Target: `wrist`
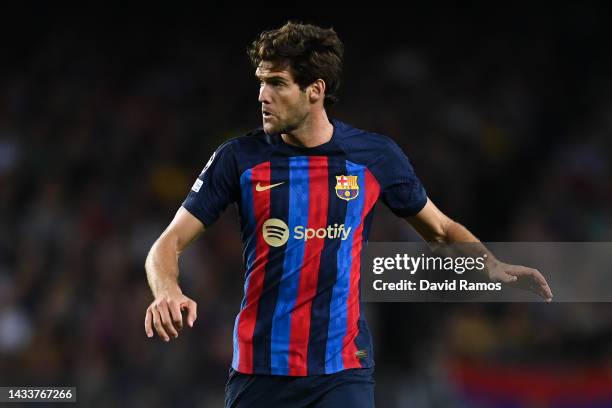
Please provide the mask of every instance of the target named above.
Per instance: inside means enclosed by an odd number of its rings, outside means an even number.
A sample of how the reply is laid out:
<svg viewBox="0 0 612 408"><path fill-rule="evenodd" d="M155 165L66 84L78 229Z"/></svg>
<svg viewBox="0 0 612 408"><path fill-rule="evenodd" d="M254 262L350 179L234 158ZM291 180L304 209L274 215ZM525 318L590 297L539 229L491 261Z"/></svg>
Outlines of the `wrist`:
<svg viewBox="0 0 612 408"><path fill-rule="evenodd" d="M161 298L170 297L174 297L182 295L182 291L177 283L169 283L160 287L154 294L154 295L156 299Z"/></svg>
<svg viewBox="0 0 612 408"><path fill-rule="evenodd" d="M488 253L485 263L485 270L487 275L491 280L494 275L501 264L501 262L492 255Z"/></svg>

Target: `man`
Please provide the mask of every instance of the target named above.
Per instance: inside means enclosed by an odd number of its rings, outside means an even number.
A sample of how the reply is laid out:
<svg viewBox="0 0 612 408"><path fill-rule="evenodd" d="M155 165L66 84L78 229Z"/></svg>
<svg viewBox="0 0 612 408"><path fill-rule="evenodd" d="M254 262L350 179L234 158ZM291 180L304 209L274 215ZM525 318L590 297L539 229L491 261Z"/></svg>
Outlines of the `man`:
<svg viewBox="0 0 612 408"><path fill-rule="evenodd" d="M176 338L183 327L182 310L187 310L187 324L191 327L197 316L195 302L183 294L178 284L178 256L204 229L215 221L228 204L235 202L239 208L246 275L244 298L235 322L233 337L234 353L226 394L226 407L340 407L374 407L373 359L370 334L360 306L359 291L360 255L368 236L374 205L379 198L398 216L406 219L427 242L479 242L469 231L443 214L428 198L407 157L390 138L360 130L328 118L325 107L335 101L342 68L343 47L334 30L287 22L282 28L262 33L248 50L260 85L259 100L262 110L263 128L229 141L220 146L209 160L174 219L152 247L146 261L147 276L155 299L147 309L145 321L146 334L153 337L153 327L164 341ZM490 256L488 265L490 280L532 286L533 290L549 301L553 295L542 275L534 269L500 263Z"/></svg>

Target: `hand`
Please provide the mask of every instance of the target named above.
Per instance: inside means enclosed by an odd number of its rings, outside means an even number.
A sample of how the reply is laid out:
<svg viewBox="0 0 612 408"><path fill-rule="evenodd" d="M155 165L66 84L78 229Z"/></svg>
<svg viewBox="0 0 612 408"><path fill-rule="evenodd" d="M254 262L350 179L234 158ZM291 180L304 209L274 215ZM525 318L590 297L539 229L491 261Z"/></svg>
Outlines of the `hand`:
<svg viewBox="0 0 612 408"><path fill-rule="evenodd" d="M499 262L489 268L489 278L494 282L501 282L509 285L513 287L529 290L545 299L546 302L551 302L553 296L551 290L542 274L538 270L524 266L507 264Z"/></svg>
<svg viewBox="0 0 612 408"><path fill-rule="evenodd" d="M147 309L145 317L145 331L148 338L153 337L152 325L157 332L158 336L167 342L172 338L177 338L179 333L183 327L183 322L182 311L187 309L187 323L189 327L193 327L193 324L197 318L197 306L196 302L184 295L180 291L170 294L165 294L154 300Z"/></svg>

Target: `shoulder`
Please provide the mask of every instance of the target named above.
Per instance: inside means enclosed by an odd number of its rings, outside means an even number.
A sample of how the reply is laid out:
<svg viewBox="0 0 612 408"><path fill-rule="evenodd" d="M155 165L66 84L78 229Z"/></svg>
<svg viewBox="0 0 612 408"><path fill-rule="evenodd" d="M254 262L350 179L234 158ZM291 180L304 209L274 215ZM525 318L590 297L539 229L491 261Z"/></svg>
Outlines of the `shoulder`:
<svg viewBox="0 0 612 408"><path fill-rule="evenodd" d="M270 145L270 138L260 127L238 136L228 139L218 146L214 154L218 156L232 157L238 162L253 156L261 156Z"/></svg>
<svg viewBox="0 0 612 408"><path fill-rule="evenodd" d="M338 130L338 142L348 147L367 148L375 150L384 150L397 145L393 139L386 135L354 127L346 123L336 120L332 121Z"/></svg>
<svg viewBox="0 0 612 408"><path fill-rule="evenodd" d="M240 152L240 150L260 146L267 144L267 138L265 133L262 128L257 128L241 135L233 137L225 141L219 146L217 150L226 150L234 152Z"/></svg>
<svg viewBox="0 0 612 408"><path fill-rule="evenodd" d="M217 156L222 156L224 161L232 164L239 174L242 174L245 170L269 159L274 149L274 143L273 136L267 135L262 128L257 128L239 136L226 140L216 151Z"/></svg>
<svg viewBox="0 0 612 408"><path fill-rule="evenodd" d="M357 128L340 121L334 120L333 122L337 129L337 142L348 155L360 158L360 162L364 157L376 158L382 155L386 155L397 152L400 148L392 138L386 135Z"/></svg>

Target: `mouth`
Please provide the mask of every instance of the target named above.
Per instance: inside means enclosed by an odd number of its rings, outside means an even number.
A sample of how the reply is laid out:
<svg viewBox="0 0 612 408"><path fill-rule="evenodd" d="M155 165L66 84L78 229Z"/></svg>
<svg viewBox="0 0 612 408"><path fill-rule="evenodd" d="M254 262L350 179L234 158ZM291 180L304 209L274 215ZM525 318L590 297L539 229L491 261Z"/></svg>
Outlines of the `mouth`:
<svg viewBox="0 0 612 408"><path fill-rule="evenodd" d="M266 110L262 110L262 114L264 118L269 118L273 115L272 114L271 112Z"/></svg>

